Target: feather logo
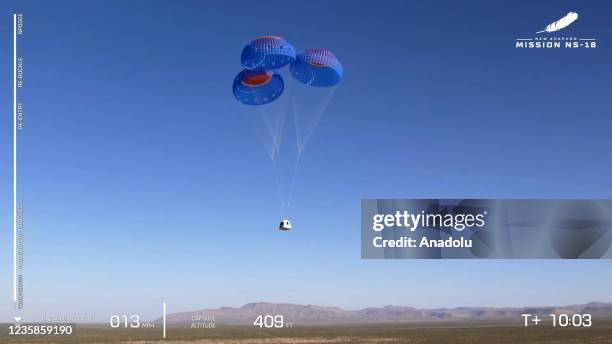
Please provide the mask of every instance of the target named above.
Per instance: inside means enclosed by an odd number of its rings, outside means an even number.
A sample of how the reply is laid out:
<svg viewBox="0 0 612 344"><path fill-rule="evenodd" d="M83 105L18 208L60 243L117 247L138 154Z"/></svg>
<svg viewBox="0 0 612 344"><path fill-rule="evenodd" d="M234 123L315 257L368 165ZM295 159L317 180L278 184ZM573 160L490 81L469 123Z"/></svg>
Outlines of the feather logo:
<svg viewBox="0 0 612 344"><path fill-rule="evenodd" d="M578 19L578 14L574 12L570 12L562 18L546 26L544 30L536 32L537 34L547 32L549 33L558 31L568 26Z"/></svg>

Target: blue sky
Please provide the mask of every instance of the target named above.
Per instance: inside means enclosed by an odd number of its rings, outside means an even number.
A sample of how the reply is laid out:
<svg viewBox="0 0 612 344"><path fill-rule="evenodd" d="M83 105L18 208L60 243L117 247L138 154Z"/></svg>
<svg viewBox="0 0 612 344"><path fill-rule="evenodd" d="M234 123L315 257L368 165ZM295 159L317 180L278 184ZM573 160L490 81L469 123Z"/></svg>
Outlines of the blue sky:
<svg viewBox="0 0 612 344"><path fill-rule="evenodd" d="M135 313L155 318L166 300L170 312L264 301L330 305L354 308L391 304L421 307L546 305L612 300L612 261L368 261L360 259L360 198L611 198L612 59L610 19L612 5L603 1L508 2L496 1L429 2L387 1L133 1L22 1L18 10L26 14L25 35L20 47L26 61L25 128L20 137L20 197L25 207L26 263L26 315L55 314L92 314L104 322L109 314ZM246 41L263 34L281 34L298 48L323 47L332 50L344 65L345 77L302 156L294 197L296 230L287 234L276 231L279 209L273 169L245 116L252 115L231 94L231 81L240 68L239 54ZM13 8L3 4L0 32L2 103L0 168L1 209L0 258L0 314L12 315L11 206L11 38ZM597 50L516 50L513 39L532 34L571 10L581 14L566 34L598 38Z"/></svg>

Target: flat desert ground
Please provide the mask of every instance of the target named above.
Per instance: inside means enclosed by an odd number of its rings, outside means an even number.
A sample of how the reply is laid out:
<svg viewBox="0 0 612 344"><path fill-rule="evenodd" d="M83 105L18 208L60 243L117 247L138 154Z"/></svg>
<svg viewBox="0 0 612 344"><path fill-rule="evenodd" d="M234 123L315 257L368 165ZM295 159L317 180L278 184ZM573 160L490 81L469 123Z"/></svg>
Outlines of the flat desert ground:
<svg viewBox="0 0 612 344"><path fill-rule="evenodd" d="M250 327L226 327L214 329L194 329L171 327L167 328L167 338L163 340L161 328L149 329L112 329L100 326L78 326L73 335L52 337L10 337L4 331L0 338L0 343L156 343L239 344L256 343L261 344L284 343L309 344L316 343L347 343L356 344L391 343L437 344L452 343L456 344L479 343L491 344L496 343L545 343L552 344L575 343L612 343L612 323L600 323L588 328L554 328L547 324L536 327L525 327L514 325L482 324L398 324L327 326L311 326L277 329L261 329Z"/></svg>

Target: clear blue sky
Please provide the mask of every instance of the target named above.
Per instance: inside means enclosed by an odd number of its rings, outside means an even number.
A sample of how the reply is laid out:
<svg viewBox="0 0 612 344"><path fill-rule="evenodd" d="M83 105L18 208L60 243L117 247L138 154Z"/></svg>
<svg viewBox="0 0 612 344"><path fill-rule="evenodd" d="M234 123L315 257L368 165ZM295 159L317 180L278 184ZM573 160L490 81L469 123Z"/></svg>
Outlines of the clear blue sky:
<svg viewBox="0 0 612 344"><path fill-rule="evenodd" d="M26 262L26 316L45 314L92 314L104 322L109 314L138 313L146 317L159 316L161 301L167 301L170 312L264 301L330 305L353 308L391 304L421 307L551 305L612 299L612 261L368 261L360 259L360 198L460 198L483 197L516 198L612 198L612 64L612 5L603 1L429 1L129 1L39 1L20 1L26 22L22 51L26 62L24 100L26 107L25 128L21 135L20 197L25 207ZM344 65L345 77L303 155L294 196L296 230L288 233L277 232L278 204L273 168L245 116L251 115L231 95L231 81L240 68L239 54L246 41L263 34L282 34L298 48L321 47L332 49ZM0 158L0 243L0 314L12 317L11 39L13 9L4 3L0 25L1 79ZM598 38L597 50L516 50L513 39L532 34L572 10L581 16L566 34Z"/></svg>

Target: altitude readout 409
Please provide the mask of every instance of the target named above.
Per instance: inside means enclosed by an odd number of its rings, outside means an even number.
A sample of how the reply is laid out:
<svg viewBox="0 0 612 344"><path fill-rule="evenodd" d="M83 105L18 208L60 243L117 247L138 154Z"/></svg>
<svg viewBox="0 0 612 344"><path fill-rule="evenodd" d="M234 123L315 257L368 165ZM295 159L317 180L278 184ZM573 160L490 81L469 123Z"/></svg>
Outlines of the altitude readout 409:
<svg viewBox="0 0 612 344"><path fill-rule="evenodd" d="M283 315L259 315L254 321L253 325L260 328L289 328L293 327L293 323L285 323Z"/></svg>

